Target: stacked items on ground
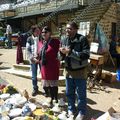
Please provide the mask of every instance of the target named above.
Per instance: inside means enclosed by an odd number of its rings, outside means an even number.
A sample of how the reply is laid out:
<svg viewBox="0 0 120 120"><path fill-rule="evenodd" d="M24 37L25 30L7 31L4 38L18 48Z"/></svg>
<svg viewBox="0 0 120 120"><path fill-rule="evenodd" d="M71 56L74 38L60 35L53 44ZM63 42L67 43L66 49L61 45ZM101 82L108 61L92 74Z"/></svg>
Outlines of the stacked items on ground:
<svg viewBox="0 0 120 120"><path fill-rule="evenodd" d="M61 99L60 98L59 103L56 104L55 102L54 106L51 107L50 105L50 101L42 101L37 102L35 98L30 98L27 91L26 90L22 93L20 95L20 92L14 87L10 85L6 85L8 86L3 86L3 88L1 88L0 101L0 119L11 120L63 120L66 115L66 118L68 118L68 117L65 111L64 117L61 117L61 114L63 115L63 112L61 111L65 110L65 103L63 99ZM59 119L60 116L61 118Z"/></svg>

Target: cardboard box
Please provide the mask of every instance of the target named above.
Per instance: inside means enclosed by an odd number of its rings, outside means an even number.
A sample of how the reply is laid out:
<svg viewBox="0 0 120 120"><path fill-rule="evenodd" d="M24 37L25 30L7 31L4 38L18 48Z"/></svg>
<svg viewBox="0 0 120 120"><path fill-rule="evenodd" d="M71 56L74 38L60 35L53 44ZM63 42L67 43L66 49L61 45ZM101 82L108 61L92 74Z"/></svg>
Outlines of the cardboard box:
<svg viewBox="0 0 120 120"><path fill-rule="evenodd" d="M111 82L117 82L116 75L116 73L111 73L112 75Z"/></svg>
<svg viewBox="0 0 120 120"><path fill-rule="evenodd" d="M112 117L112 114L115 113L115 114L118 113L119 115L119 112L115 112L117 111L112 107L109 109L108 110L108 111L98 118L95 120L120 120L120 118L117 119L117 118Z"/></svg>
<svg viewBox="0 0 120 120"><path fill-rule="evenodd" d="M104 64L104 57L101 55L94 54L90 54L90 58L88 59L90 59L90 63L96 65L100 65Z"/></svg>
<svg viewBox="0 0 120 120"><path fill-rule="evenodd" d="M120 112L120 100L119 100L115 102L113 106L113 107L115 110L116 111ZM119 99L120 99L120 98L119 97Z"/></svg>
<svg viewBox="0 0 120 120"><path fill-rule="evenodd" d="M117 82L116 75L116 73L107 71L106 70L102 70L102 73L101 78L102 78L104 82L110 83Z"/></svg>
<svg viewBox="0 0 120 120"><path fill-rule="evenodd" d="M109 83L111 83L112 75L110 72L105 72L103 71L101 76L104 82Z"/></svg>

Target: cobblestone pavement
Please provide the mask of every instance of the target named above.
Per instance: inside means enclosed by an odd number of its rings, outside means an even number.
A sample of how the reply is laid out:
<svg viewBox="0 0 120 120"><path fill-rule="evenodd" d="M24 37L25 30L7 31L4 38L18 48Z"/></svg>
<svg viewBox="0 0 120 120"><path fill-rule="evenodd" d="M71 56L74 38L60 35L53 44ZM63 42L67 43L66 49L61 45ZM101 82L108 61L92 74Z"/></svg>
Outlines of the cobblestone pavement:
<svg viewBox="0 0 120 120"><path fill-rule="evenodd" d="M114 105L115 102L119 101L120 93L120 83L113 83L111 84L104 84L105 88L106 86L106 91L98 90L94 90L91 94L88 90L87 93L87 106L88 110L87 117L86 116L85 120L90 120L91 117L100 115L107 111L110 107ZM25 89L28 91L29 95L31 95L32 89L31 80L29 79L24 78L9 74L5 73L0 71L0 78L4 80L10 84L13 85L21 92ZM5 69L12 67L12 65L16 63L16 48L12 49L0 49L0 54L3 54L0 57L0 62L2 62L4 63L0 65L0 70ZM66 101L65 92L65 87L59 87L59 98L63 96ZM41 93L39 96L38 94L35 98L39 100L44 100L46 99ZM39 83L39 89L42 93L42 90L40 82Z"/></svg>

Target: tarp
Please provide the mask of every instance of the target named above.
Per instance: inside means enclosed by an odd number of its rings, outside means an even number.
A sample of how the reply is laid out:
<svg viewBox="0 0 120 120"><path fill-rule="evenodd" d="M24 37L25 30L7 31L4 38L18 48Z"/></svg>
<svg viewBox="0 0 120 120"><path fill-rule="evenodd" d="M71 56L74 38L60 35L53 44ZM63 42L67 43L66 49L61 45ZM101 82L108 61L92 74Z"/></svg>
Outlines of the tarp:
<svg viewBox="0 0 120 120"><path fill-rule="evenodd" d="M104 53L108 51L109 51L109 45L108 40L103 30L102 31L102 27L97 23L97 24L95 32L95 42L99 43L98 53L99 52L100 53Z"/></svg>
<svg viewBox="0 0 120 120"><path fill-rule="evenodd" d="M5 39L5 37L0 37L0 41L4 41Z"/></svg>

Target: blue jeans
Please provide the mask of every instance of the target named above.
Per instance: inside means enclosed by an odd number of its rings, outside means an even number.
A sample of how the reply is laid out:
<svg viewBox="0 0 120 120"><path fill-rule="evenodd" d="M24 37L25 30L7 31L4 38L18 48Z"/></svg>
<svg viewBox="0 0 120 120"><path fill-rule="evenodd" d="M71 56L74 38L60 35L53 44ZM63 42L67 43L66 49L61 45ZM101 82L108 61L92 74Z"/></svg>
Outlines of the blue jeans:
<svg viewBox="0 0 120 120"><path fill-rule="evenodd" d="M31 64L32 76L32 80L33 90L38 91L37 80L37 74L38 64L34 63Z"/></svg>
<svg viewBox="0 0 120 120"><path fill-rule="evenodd" d="M7 36L8 44L8 48L12 48L12 45L11 34L8 34Z"/></svg>
<svg viewBox="0 0 120 120"><path fill-rule="evenodd" d="M86 113L86 102L87 104L86 99L86 80L82 79L67 78L66 79L66 94L68 101L68 110L73 111L71 112L75 112L76 111L75 102L76 98L76 94L77 94L78 106L77 106L78 108L78 112L82 114L83 115L87 114Z"/></svg>

